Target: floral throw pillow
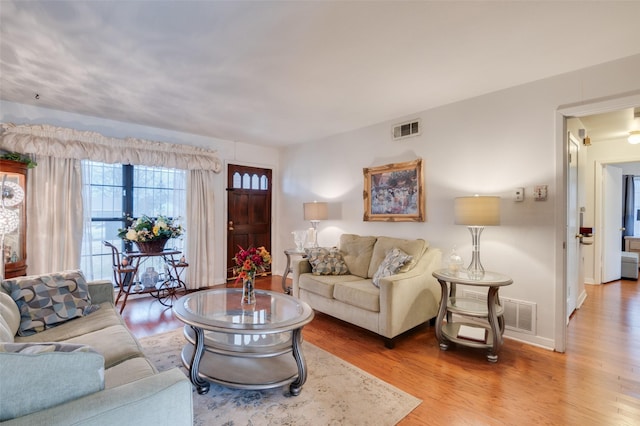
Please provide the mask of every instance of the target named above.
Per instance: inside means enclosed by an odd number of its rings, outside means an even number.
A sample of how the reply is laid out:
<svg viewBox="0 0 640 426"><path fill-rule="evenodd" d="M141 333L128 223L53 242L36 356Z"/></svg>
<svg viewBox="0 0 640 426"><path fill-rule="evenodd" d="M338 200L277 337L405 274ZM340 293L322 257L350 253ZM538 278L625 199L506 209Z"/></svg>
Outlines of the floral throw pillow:
<svg viewBox="0 0 640 426"><path fill-rule="evenodd" d="M16 303L20 312L20 325L17 335L26 336L54 327L74 318L90 314L98 309L100 305L92 305L86 280L79 270L74 270L35 276L19 277L3 281L2 285Z"/></svg>
<svg viewBox="0 0 640 426"><path fill-rule="evenodd" d="M312 267L312 275L342 275L350 273L338 248L334 247L329 249L319 247L306 250L308 260Z"/></svg>
<svg viewBox="0 0 640 426"><path fill-rule="evenodd" d="M414 258L398 248L394 248L388 251L383 261L382 261L372 279L374 285L379 288L379 282L381 278L396 274L403 265Z"/></svg>

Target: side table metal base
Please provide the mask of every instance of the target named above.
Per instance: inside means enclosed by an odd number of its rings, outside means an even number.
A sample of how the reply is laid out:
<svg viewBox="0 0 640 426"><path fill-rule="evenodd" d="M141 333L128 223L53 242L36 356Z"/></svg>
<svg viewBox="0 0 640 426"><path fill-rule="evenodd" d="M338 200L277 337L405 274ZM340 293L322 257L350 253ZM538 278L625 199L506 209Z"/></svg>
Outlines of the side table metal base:
<svg viewBox="0 0 640 426"><path fill-rule="evenodd" d="M284 251L286 258L286 266L282 276L282 288L284 293L288 295L292 295L292 287L287 286L287 276L292 272L291 265L291 256L294 255L305 257L306 255L305 251L300 251L296 249L286 249Z"/></svg>

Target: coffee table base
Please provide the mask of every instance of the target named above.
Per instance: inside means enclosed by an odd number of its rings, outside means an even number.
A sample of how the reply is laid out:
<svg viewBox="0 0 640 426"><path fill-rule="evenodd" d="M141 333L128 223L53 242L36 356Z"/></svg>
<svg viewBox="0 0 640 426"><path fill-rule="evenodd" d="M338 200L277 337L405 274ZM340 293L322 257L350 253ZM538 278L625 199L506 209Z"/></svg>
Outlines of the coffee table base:
<svg viewBox="0 0 640 426"><path fill-rule="evenodd" d="M250 390L262 390L290 385L289 389L292 396L299 395L307 378L306 365L301 348L301 329L294 329L290 346L285 349L283 345L274 346L274 352L242 352L230 351L226 348L209 346L213 343L204 337L204 330L194 327L185 327L185 336L188 342L183 348L181 355L183 365L190 371L190 378L199 394L206 394L209 390L210 382L232 388Z"/></svg>
<svg viewBox="0 0 640 426"><path fill-rule="evenodd" d="M298 371L296 363L291 353L284 354L267 358L243 358L236 356L230 356L213 353L205 350L200 362L198 370L198 377L206 381L223 385L229 388L259 390L284 386L294 382L298 377ZM189 368L193 355L194 345L186 344L182 351L182 361L186 368Z"/></svg>

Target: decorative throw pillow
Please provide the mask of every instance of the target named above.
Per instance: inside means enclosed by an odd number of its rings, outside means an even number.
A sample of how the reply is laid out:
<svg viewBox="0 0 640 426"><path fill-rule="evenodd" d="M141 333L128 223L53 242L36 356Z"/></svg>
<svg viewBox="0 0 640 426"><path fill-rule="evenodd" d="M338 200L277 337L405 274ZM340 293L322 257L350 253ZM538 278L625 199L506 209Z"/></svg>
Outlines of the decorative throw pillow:
<svg viewBox="0 0 640 426"><path fill-rule="evenodd" d="M34 355L43 353L60 352L89 352L98 353L95 349L90 346L82 344L78 344L58 342L22 342L20 343L0 343L0 352L9 353L16 353Z"/></svg>
<svg viewBox="0 0 640 426"><path fill-rule="evenodd" d="M50 343L34 343L12 343L0 344L0 376L3 380L0 389L0 422L42 410L104 389L104 357L89 346L84 345L54 342Z"/></svg>
<svg viewBox="0 0 640 426"><path fill-rule="evenodd" d="M396 247L387 252L386 256L379 266L372 279L374 285L379 288L379 282L381 278L396 274L401 267L407 262L411 261L414 258Z"/></svg>
<svg viewBox="0 0 640 426"><path fill-rule="evenodd" d="M329 249L319 247L306 250L308 259L312 267L312 271L313 275L342 275L350 273L345 263L340 250L335 247Z"/></svg>
<svg viewBox="0 0 640 426"><path fill-rule="evenodd" d="M61 324L68 320L89 314L98 309L100 305L92 305L86 280L79 270L74 270L36 276L19 277L7 280L2 283L3 287L7 290L19 308L21 318L18 335L27 336Z"/></svg>

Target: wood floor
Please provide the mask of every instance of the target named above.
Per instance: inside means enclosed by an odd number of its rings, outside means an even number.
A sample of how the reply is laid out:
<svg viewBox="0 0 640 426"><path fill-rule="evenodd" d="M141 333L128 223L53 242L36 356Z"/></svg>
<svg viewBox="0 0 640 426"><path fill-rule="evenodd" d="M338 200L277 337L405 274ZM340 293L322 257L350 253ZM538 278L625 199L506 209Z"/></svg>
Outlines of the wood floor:
<svg viewBox="0 0 640 426"><path fill-rule="evenodd" d="M567 352L561 354L506 339L496 364L487 363L484 351L454 346L445 352L439 350L433 327L422 326L397 339L395 350L386 349L381 338L367 331L319 313L303 332L305 339L381 379L423 400L421 404L401 422L401 426L416 425L640 425L640 282L623 280L599 286L587 286L587 298L583 306L573 316L568 327ZM172 312L150 297L128 301L123 317L136 336L141 337L177 328L183 325L172 316ZM281 291L281 276L259 279L256 287Z"/></svg>

